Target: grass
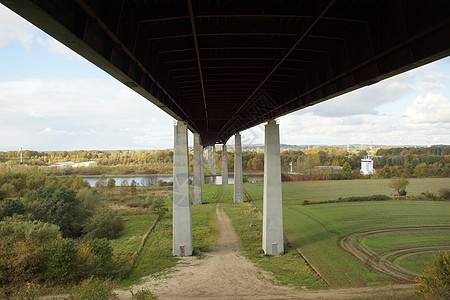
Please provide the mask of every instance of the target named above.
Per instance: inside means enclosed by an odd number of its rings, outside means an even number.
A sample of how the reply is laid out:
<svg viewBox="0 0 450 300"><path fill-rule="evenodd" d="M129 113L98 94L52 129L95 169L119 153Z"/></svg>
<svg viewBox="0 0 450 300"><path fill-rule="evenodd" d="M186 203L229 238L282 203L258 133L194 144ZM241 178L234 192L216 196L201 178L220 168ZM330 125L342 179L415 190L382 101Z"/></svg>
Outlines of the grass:
<svg viewBox="0 0 450 300"><path fill-rule="evenodd" d="M428 263L432 260L435 254L436 253L430 252L427 252L423 253L419 253L405 257L399 261L399 265L405 268L416 272L420 272L426 268Z"/></svg>
<svg viewBox="0 0 450 300"><path fill-rule="evenodd" d="M242 246L242 253L254 263L263 270L268 271L273 273L278 284L294 286L299 289L306 287L311 289L326 288L325 283L312 270L295 250L291 248L285 243L286 254L278 256L265 256L261 248L262 236L262 216L257 209L247 203L237 205L228 203L223 205L225 211L232 221L233 227L241 240Z"/></svg>
<svg viewBox="0 0 450 300"><path fill-rule="evenodd" d="M150 235L135 263L135 266L130 273L128 277L121 282L120 287L126 287L141 282L142 277L165 271L175 266L178 259L172 256L172 220L171 199L166 199L166 206L170 207L160 220ZM202 258L201 254L212 250L216 243L218 229L215 214L215 206L217 202L214 200L220 198L221 193L214 189L210 191L205 187L204 198L210 200L207 204L191 207L193 234L193 240L194 254ZM130 239L132 232L123 232L122 239Z"/></svg>
<svg viewBox="0 0 450 300"><path fill-rule="evenodd" d="M343 235L358 231L382 228L414 226L448 225L450 221L450 203L434 201L394 201L372 202L338 203L319 205L303 206L299 205L304 200L313 201L325 201L335 199L340 197L365 196L376 194L389 194L393 191L388 187L389 180L352 180L344 181L283 182L284 233L297 249L301 251L318 270L333 286L359 286L384 284L392 281L385 275L371 272L364 263L341 249L337 245L338 238ZM388 234L370 237L376 239L370 247L382 247L376 250L388 252L400 247L419 245L423 243L450 245L450 235L440 232L434 232L428 237L423 237L421 241L417 236L406 236L402 239L397 238L398 245L392 244L396 237ZM411 179L408 188L408 195L419 194L426 191L436 193L441 188L450 185L450 178L441 179ZM261 184L246 184L245 187L258 207L262 208L262 200L263 188ZM365 242L370 244L372 240L368 239Z"/></svg>
<svg viewBox="0 0 450 300"><path fill-rule="evenodd" d="M114 250L114 256L119 265L120 268L124 268L127 264L133 254L138 248L143 236L150 227L156 218L156 216L152 214L148 214L146 215L139 215L123 216L130 219L126 223L125 227L119 234L117 238L111 241L111 245Z"/></svg>
<svg viewBox="0 0 450 300"><path fill-rule="evenodd" d="M395 193L389 186L390 179L363 179L359 180L346 180L312 181L283 182L283 203L300 203L305 200L313 202L320 201L336 200L340 197L363 196L367 196L379 194L389 195ZM407 187L408 195L418 195L427 191L434 194L438 193L439 189L450 187L450 178L411 178ZM245 184L245 188L255 199L262 198L263 188L262 190L263 183L257 183L253 184Z"/></svg>

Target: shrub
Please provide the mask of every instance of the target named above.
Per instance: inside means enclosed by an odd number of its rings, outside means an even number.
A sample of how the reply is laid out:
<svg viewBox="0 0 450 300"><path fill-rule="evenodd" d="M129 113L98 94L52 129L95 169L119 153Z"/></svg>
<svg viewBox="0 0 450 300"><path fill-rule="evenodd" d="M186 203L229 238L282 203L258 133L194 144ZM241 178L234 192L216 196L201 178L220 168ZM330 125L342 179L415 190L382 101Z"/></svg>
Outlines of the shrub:
<svg viewBox="0 0 450 300"><path fill-rule="evenodd" d="M113 277L115 268L113 258L113 249L108 240L104 239L95 239L90 241L86 244L81 244L78 249L78 258L80 262L80 272L83 277L93 276L92 275L104 277Z"/></svg>
<svg viewBox="0 0 450 300"><path fill-rule="evenodd" d="M446 252L441 252L435 255L433 260L431 262L423 272L423 275L416 278L417 282L420 284L419 289L419 293L423 296L427 298L438 299L450 299L450 251L444 251Z"/></svg>
<svg viewBox="0 0 450 300"><path fill-rule="evenodd" d="M29 212L32 219L37 220L41 220L48 223L54 224L59 226L64 237L79 237L82 232L82 225L89 216L89 211L82 207L80 202L76 197L75 191L62 187L56 189L51 186L34 191L31 191L27 193L24 200L27 212Z"/></svg>
<svg viewBox="0 0 450 300"><path fill-rule="evenodd" d="M96 190L92 190L88 188L84 188L79 190L78 189L76 196L77 198L85 209L93 211L99 208L99 207L101 203L101 199Z"/></svg>
<svg viewBox="0 0 450 300"><path fill-rule="evenodd" d="M443 188L438 191L438 193L439 197L443 200L448 201L450 200L450 188Z"/></svg>
<svg viewBox="0 0 450 300"><path fill-rule="evenodd" d="M0 210L0 219L4 219L3 218L8 216L12 216L16 214L20 215L25 213L25 208L21 201L18 199L8 199L2 203Z"/></svg>
<svg viewBox="0 0 450 300"><path fill-rule="evenodd" d="M406 178L394 178L390 180L389 187L393 188L394 190L398 195L399 196L404 196L408 193L406 191L406 187L409 183L409 182Z"/></svg>
<svg viewBox="0 0 450 300"><path fill-rule="evenodd" d="M8 217L0 222L0 282L4 284L25 282L30 280L39 279L39 276L45 268L45 255L44 250L46 245L55 239L60 238L59 228L57 226L36 221L27 221L17 217Z"/></svg>
<svg viewBox="0 0 450 300"><path fill-rule="evenodd" d="M78 286L74 288L74 289L68 298L70 300L106 300L117 299L116 295L112 291L113 286L110 281L93 277L85 280Z"/></svg>
<svg viewBox="0 0 450 300"><path fill-rule="evenodd" d="M135 293L132 292L134 291L131 291L132 297L131 299L134 300L155 300L158 298L154 295L149 290L145 290L143 289Z"/></svg>
<svg viewBox="0 0 450 300"><path fill-rule="evenodd" d="M114 188L116 185L116 183L114 179L113 178L109 178L107 182L107 187L110 188Z"/></svg>
<svg viewBox="0 0 450 300"><path fill-rule="evenodd" d="M47 268L45 274L46 278L59 283L69 282L75 280L78 274L77 270L78 266L77 245L75 241L71 239L65 238L67 239L58 239L54 241L51 245L46 248L46 266Z"/></svg>
<svg viewBox="0 0 450 300"><path fill-rule="evenodd" d="M103 209L105 210L99 211L86 221L83 226L83 232L88 239L101 238L114 239L120 231L124 228L125 224L123 220L121 215L115 211L111 210Z"/></svg>

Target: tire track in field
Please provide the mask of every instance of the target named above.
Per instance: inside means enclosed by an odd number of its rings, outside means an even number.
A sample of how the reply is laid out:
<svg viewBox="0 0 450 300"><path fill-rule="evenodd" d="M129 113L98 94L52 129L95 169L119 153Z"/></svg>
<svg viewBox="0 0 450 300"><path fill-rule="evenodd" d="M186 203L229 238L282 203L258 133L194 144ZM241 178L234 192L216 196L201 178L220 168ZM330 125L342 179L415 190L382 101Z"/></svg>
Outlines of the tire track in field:
<svg viewBox="0 0 450 300"><path fill-rule="evenodd" d="M338 246L342 249L348 252L362 261L372 270L378 272L383 273L391 277L398 282L405 283L410 283L414 282L414 278L418 275L417 273L406 269L394 263L402 257L415 254L439 250L450 250L450 246L441 246L429 247L431 246L409 248L395 251L381 256L363 244L363 240L370 236L383 233L428 230L446 230L450 229L450 226L419 226L417 227L401 227L387 228L372 230L368 230L356 232L338 238Z"/></svg>

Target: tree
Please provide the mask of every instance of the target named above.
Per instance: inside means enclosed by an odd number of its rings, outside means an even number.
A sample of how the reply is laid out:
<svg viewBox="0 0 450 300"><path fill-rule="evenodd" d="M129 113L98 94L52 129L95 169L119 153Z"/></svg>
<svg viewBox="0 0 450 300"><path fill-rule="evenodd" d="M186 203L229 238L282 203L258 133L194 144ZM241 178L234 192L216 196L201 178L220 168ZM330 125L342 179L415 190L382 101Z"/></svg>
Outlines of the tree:
<svg viewBox="0 0 450 300"><path fill-rule="evenodd" d="M352 177L352 170L350 164L347 162L345 162L342 168L339 172L339 175L340 173L342 179L351 179Z"/></svg>
<svg viewBox="0 0 450 300"><path fill-rule="evenodd" d="M116 183L114 179L113 178L109 178L107 183L107 187L110 188L114 188L116 185Z"/></svg>
<svg viewBox="0 0 450 300"><path fill-rule="evenodd" d="M436 254L433 260L427 267L423 272L423 274L416 279L420 283L419 290L420 294L428 299L450 299L450 251L440 252L441 253Z"/></svg>
<svg viewBox="0 0 450 300"><path fill-rule="evenodd" d="M394 190L398 195L399 196L403 196L407 194L406 187L409 183L409 181L405 178L394 178L390 181L389 186L390 187L394 189Z"/></svg>
<svg viewBox="0 0 450 300"><path fill-rule="evenodd" d="M132 195L134 196L136 194L137 190L137 184L135 180L133 179L131 182L130 188L131 192Z"/></svg>

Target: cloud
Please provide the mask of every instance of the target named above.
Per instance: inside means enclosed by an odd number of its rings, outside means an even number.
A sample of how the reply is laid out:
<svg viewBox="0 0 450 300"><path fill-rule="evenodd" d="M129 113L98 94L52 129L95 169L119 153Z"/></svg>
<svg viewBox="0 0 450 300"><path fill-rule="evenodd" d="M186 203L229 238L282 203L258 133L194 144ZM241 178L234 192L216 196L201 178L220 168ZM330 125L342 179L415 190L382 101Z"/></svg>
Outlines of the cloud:
<svg viewBox="0 0 450 300"><path fill-rule="evenodd" d="M448 80L449 76L436 71L436 65L430 64L398 75L382 81L376 84L370 85L304 109L302 113L307 113L311 112L316 115L326 117L339 117L365 114L376 115L380 115L380 108L384 105L390 105L400 100L418 93L423 94L429 93L445 87Z"/></svg>
<svg viewBox="0 0 450 300"><path fill-rule="evenodd" d="M15 148L18 140L25 141L28 149L131 149L166 148L173 147L172 135L173 137L172 118L135 92L113 79L44 80L40 79L0 82L0 100L2 104L0 108L0 137L2 149Z"/></svg>
<svg viewBox="0 0 450 300"><path fill-rule="evenodd" d="M48 36L49 37L37 37L36 39L37 43L47 49L47 51L51 54L56 54L64 58L69 60L72 59L76 59L82 61L83 59L82 57L72 50L60 42L53 38Z"/></svg>
<svg viewBox="0 0 450 300"><path fill-rule="evenodd" d="M406 108L405 113L405 121L408 123L418 124L422 123L432 123L443 122L450 123L450 101L444 96L440 94L428 94L424 97L420 96L420 95L416 97L412 105Z"/></svg>
<svg viewBox="0 0 450 300"><path fill-rule="evenodd" d="M25 48L30 49L34 37L39 31L36 27L1 4L0 5L0 47L3 47L11 43L18 43Z"/></svg>

